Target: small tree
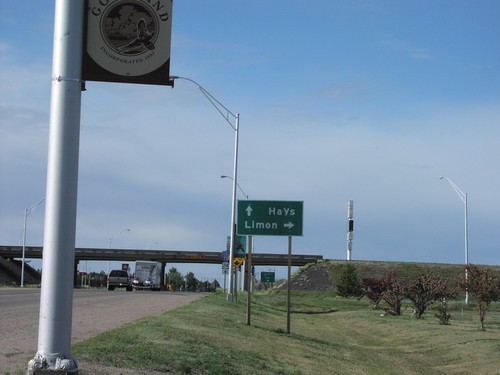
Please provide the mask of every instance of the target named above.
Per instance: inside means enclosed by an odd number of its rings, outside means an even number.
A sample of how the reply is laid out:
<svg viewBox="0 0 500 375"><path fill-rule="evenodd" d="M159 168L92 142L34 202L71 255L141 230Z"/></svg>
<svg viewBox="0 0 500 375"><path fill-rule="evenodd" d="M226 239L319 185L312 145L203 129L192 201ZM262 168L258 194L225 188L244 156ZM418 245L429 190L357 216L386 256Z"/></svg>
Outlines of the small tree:
<svg viewBox="0 0 500 375"><path fill-rule="evenodd" d="M186 283L187 291L196 291L199 282L196 278L193 272L190 272L186 275L185 280L186 278Z"/></svg>
<svg viewBox="0 0 500 375"><path fill-rule="evenodd" d="M89 274L89 278L90 284L89 282L90 287L101 287L106 285L106 281L107 275L104 271L99 272L101 273L92 272Z"/></svg>
<svg viewBox="0 0 500 375"><path fill-rule="evenodd" d="M373 278L364 278L362 281L362 295L358 298L360 299L365 296L373 303L373 309L379 308L379 304L382 299L384 291L385 291L383 282L381 280Z"/></svg>
<svg viewBox="0 0 500 375"><path fill-rule="evenodd" d="M168 280L168 283L171 284L175 285L175 288L179 290L180 286L184 284L184 280L183 277L179 271L174 267L172 267L168 272L167 276Z"/></svg>
<svg viewBox="0 0 500 375"><path fill-rule="evenodd" d="M449 325L449 322L451 315L448 311L448 307L447 303L446 298L443 298L437 308L435 312L435 316L438 318L439 324L444 325Z"/></svg>
<svg viewBox="0 0 500 375"><path fill-rule="evenodd" d="M392 271L387 274L384 277L381 281L383 290L382 299L391 307L385 310L386 314L397 315L401 315L401 305L404 298L404 286L402 282L398 280L396 272Z"/></svg>
<svg viewBox="0 0 500 375"><path fill-rule="evenodd" d="M441 299L450 297L451 295L448 289L446 282L438 276L432 273L426 273L426 274L419 276L416 280L405 285L403 289L404 296L412 302L414 306L414 313L416 318L420 319L427 308L433 303Z"/></svg>
<svg viewBox="0 0 500 375"><path fill-rule="evenodd" d="M463 277L460 282L460 286L471 294L478 306L479 317L480 321L481 330L485 331L484 323L485 313L491 301L494 301L500 298L500 290L499 281L492 276L490 276L487 267L479 267L472 264L465 265L465 268L467 277Z"/></svg>
<svg viewBox="0 0 500 375"><path fill-rule="evenodd" d="M340 275L339 280L337 285L338 293L341 296L346 298L348 297L357 296L361 293L361 289L359 281L356 272L355 266L351 264L347 264Z"/></svg>

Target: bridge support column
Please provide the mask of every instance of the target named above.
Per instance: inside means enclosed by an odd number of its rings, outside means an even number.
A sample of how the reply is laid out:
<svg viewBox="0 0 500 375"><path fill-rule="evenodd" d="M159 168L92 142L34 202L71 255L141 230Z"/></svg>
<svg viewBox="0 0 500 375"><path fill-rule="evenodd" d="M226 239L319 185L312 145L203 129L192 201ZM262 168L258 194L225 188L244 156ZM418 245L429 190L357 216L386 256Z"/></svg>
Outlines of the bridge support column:
<svg viewBox="0 0 500 375"><path fill-rule="evenodd" d="M75 258L74 267L74 276L73 285L74 287L78 286L78 270L79 260L76 260Z"/></svg>
<svg viewBox="0 0 500 375"><path fill-rule="evenodd" d="M161 275L162 281L161 286L161 290L164 291L168 290L166 280L166 267L167 263L166 261L162 261L161 264Z"/></svg>

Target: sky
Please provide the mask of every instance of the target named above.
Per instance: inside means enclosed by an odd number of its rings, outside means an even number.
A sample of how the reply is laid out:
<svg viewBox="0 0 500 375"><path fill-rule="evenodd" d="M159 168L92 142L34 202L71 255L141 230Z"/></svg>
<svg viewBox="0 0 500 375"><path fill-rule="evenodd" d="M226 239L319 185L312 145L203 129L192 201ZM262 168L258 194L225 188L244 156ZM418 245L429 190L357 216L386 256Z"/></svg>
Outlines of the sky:
<svg viewBox="0 0 500 375"><path fill-rule="evenodd" d="M304 201L303 237L293 237L293 253L321 255L327 259L346 259L347 201L354 200L353 260L370 260L464 264L464 203L443 175L455 183L468 197L469 263L500 265L500 176L498 164L500 157L500 2L493 0L407 0L341 0L288 1L190 0L173 2L170 74L193 79L240 118L238 185L253 200ZM111 247L131 249L223 251L230 231L232 183L220 175L233 176L234 130L190 81L177 80L174 87L114 83L88 82L82 94L76 247ZM54 0L0 2L0 245L21 245L25 210L45 196L49 126L54 13ZM27 245L43 246L44 204L28 215ZM255 253L287 253L287 237L261 236L254 238ZM169 265L185 273L193 270L199 279L222 278L219 265ZM107 269L106 262L88 262L79 268L98 271ZM278 277L287 271L277 267ZM31 262L38 269L40 261Z"/></svg>

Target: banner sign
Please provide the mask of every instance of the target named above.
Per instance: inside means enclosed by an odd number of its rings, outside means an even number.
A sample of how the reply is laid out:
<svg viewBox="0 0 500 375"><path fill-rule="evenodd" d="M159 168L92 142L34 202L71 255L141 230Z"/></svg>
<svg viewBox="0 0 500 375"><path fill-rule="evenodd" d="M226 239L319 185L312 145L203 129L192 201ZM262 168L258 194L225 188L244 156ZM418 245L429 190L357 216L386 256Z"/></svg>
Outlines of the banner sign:
<svg viewBox="0 0 500 375"><path fill-rule="evenodd" d="M172 15L172 0L87 0L86 29L86 45L83 54L82 80L114 82L152 84L173 86L173 80L170 80L170 58Z"/></svg>
<svg viewBox="0 0 500 375"><path fill-rule="evenodd" d="M248 237L244 236L237 236L236 239L235 247L233 257L236 258L245 258L246 238Z"/></svg>

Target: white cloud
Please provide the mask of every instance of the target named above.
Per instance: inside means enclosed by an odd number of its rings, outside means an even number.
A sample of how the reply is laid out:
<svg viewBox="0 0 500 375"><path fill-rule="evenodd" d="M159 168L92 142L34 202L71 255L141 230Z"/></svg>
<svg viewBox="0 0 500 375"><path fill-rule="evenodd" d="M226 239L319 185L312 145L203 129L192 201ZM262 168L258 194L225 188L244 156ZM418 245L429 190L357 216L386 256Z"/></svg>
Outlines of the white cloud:
<svg viewBox="0 0 500 375"><path fill-rule="evenodd" d="M399 51L403 53L407 56L413 59L418 60L433 60L435 57L433 53L429 49L425 48L417 47L412 46L401 40L392 39L390 40L385 40L381 42L382 45L392 50Z"/></svg>

